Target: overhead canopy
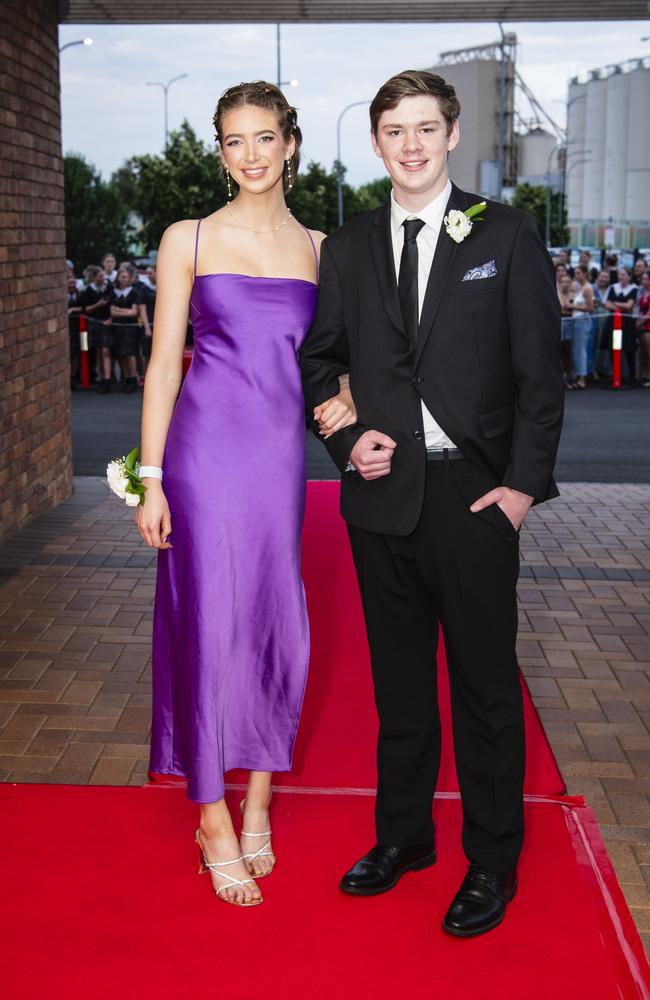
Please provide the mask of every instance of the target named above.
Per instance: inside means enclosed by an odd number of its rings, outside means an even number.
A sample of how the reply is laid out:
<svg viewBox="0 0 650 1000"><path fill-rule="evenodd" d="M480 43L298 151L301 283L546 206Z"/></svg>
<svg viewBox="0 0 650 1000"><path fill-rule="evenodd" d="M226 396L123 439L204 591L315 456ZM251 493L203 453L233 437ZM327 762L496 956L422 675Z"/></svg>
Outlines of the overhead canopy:
<svg viewBox="0 0 650 1000"><path fill-rule="evenodd" d="M642 20L647 18L650 11L649 0L539 0L414 0L266 0L250 0L245 4L237 4L229 0L158 0L154 3L127 3L122 0L59 0L60 19L66 23L124 23L295 22L356 22L509 21L561 21Z"/></svg>

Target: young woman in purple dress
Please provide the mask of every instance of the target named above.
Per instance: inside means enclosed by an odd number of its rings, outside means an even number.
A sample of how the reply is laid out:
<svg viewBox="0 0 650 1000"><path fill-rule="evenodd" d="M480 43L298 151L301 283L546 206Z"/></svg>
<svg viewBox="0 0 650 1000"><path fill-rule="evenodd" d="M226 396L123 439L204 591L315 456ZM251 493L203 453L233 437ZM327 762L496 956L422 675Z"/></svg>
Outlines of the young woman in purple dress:
<svg viewBox="0 0 650 1000"><path fill-rule="evenodd" d="M306 487L304 403L297 354L316 311L320 233L307 231L291 214L284 200L298 171L301 136L294 110L279 89L263 81L229 88L219 101L214 120L224 169L234 200L203 219L177 222L164 233L157 261L157 293L152 354L145 383L141 440L142 476L147 488L146 503L137 509L136 522L146 544L159 549L153 631L153 715L150 770L187 777L189 797L200 804L200 823L195 833L202 871L209 871L218 898L242 906L259 905L263 897L255 879L270 874L274 865L269 818L272 772L289 770L306 680L309 649L308 621L300 572L300 539ZM239 840L224 798L224 772L236 767L250 770ZM353 403L343 375L340 392L319 414L329 433L356 420ZM182 356L189 312L194 328L194 357L180 392Z"/></svg>

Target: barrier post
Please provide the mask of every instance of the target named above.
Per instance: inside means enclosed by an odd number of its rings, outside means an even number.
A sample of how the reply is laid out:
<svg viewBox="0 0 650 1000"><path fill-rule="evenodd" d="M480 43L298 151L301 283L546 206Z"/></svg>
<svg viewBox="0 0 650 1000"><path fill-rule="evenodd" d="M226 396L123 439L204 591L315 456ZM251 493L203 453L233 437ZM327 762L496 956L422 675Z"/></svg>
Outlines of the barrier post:
<svg viewBox="0 0 650 1000"><path fill-rule="evenodd" d="M79 315L79 322L80 350L80 365L82 389L90 389L90 376L88 350L88 342L87 319L86 315Z"/></svg>
<svg viewBox="0 0 650 1000"><path fill-rule="evenodd" d="M614 314L612 338L612 388L621 388L621 363L622 341L622 319L621 312L617 310Z"/></svg>

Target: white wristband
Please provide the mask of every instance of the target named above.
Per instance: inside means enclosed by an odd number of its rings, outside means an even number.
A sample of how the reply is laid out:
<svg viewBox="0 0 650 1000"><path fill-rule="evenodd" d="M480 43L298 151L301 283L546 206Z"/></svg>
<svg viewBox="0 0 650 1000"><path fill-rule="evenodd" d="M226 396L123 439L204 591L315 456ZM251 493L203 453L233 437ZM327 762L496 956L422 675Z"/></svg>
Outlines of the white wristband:
<svg viewBox="0 0 650 1000"><path fill-rule="evenodd" d="M163 472L162 468L151 466L140 466L139 473L140 478L154 478L162 480L163 476Z"/></svg>

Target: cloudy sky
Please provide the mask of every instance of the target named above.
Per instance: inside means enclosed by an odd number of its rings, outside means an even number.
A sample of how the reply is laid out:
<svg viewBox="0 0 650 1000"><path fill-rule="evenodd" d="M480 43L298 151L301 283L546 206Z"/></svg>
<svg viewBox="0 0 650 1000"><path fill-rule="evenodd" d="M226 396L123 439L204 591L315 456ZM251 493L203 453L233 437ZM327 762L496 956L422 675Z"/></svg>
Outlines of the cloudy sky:
<svg viewBox="0 0 650 1000"><path fill-rule="evenodd" d="M189 74L169 91L169 119L172 130L186 117L203 140L212 141L212 116L217 98L226 87L246 79L277 79L275 25L230 25L61 26L60 44L89 35L94 39L93 47L74 46L61 55L63 150L81 152L107 176L130 155L159 151L163 144L163 96L160 88L146 86L147 81L166 81L181 73ZM291 25L282 26L282 78L299 80L299 87L284 89L299 110L306 159L314 159L329 167L336 156L336 119L346 104L370 98L385 79L404 68L435 66L440 52L493 42L500 36L495 23L433 23L429 24ZM650 54L650 44L640 39L650 33L648 22L587 22L504 24L518 36L518 69L531 90L559 124L563 124L568 78L598 67ZM342 158L348 167L348 180L356 185L383 173L368 144L367 110L361 106L347 113L342 129Z"/></svg>

